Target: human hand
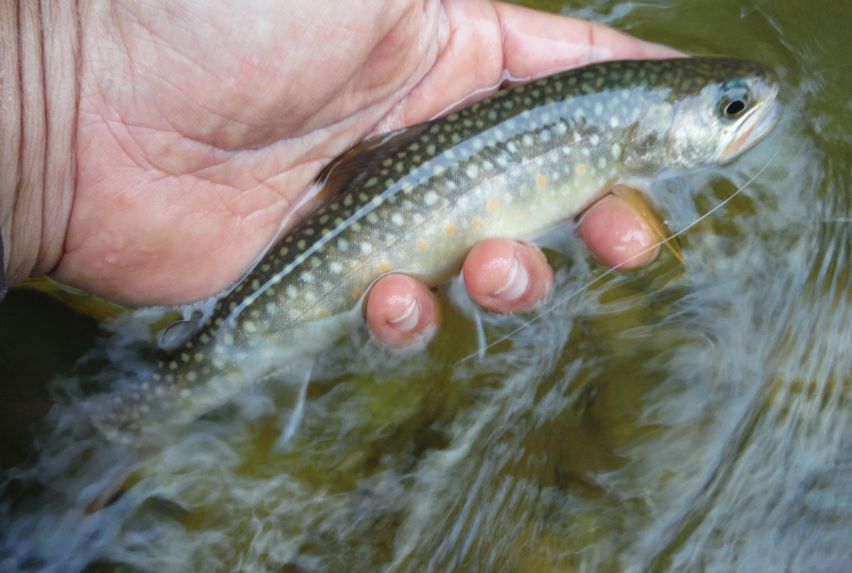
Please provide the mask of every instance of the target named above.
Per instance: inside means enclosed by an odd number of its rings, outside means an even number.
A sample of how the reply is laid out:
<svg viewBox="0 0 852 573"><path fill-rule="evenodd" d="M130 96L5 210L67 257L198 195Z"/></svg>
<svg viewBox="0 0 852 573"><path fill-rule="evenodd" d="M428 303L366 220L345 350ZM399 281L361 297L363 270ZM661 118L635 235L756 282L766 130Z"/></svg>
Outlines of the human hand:
<svg viewBox="0 0 852 573"><path fill-rule="evenodd" d="M209 296L233 282L279 231L279 226L326 163L365 136L427 120L471 94L486 95L505 77L531 78L597 60L672 56L674 52L629 37L599 25L482 0L375 3L309 3L285 0L269 5L259 0L242 3L213 2L87 3L79 11L78 98L69 149L77 172L70 180L61 159L47 157L44 177L59 176L60 182L45 181L41 225L28 226L16 203L9 228L12 277L48 271L61 281L127 304L179 304ZM463 265L466 284L473 300L489 310L507 312L531 309L549 290L553 273L536 248L509 240L488 240L475 247ZM434 329L437 305L429 289L409 277L393 274L376 283L367 301L367 320L374 335L390 345L403 345ZM625 201L609 196L587 211L579 228L591 251L607 265L639 266L654 257L653 251L634 258L654 242L638 215ZM24 176L17 195L38 193ZM55 134L64 130L47 109ZM49 42L43 53L47 70L51 51Z"/></svg>

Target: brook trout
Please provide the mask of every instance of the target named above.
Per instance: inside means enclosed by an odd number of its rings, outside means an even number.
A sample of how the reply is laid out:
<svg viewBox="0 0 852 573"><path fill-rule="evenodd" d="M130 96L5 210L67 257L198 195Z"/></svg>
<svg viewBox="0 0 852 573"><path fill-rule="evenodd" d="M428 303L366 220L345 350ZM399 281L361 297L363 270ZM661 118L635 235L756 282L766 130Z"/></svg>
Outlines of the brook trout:
<svg viewBox="0 0 852 573"><path fill-rule="evenodd" d="M763 137L776 122L778 77L767 67L732 59L686 58L668 60L607 62L582 67L499 92L491 97L438 119L364 141L340 157L321 178L332 198L268 251L251 273L216 304L211 320L179 348L163 356L150 377L134 389L96 397L84 403L96 425L112 438L124 440L151 426L186 422L227 401L242 389L329 345L340 330L325 327L354 306L378 276L399 270L436 286L458 271L465 255L476 242L492 237L527 238L579 213L624 177L650 177L665 170L689 171L731 160Z"/></svg>

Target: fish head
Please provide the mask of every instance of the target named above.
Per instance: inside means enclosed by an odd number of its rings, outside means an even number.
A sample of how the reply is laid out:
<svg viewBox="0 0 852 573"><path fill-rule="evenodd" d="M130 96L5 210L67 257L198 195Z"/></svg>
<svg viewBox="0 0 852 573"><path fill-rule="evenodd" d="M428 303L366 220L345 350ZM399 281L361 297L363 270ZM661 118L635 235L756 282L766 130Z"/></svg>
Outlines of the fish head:
<svg viewBox="0 0 852 573"><path fill-rule="evenodd" d="M752 147L770 132L777 121L779 112L777 98L779 83L774 70L760 64L725 58L686 58L674 60L668 85L660 86L655 95L645 103L634 133L635 163L646 173L671 169L682 171L727 163Z"/></svg>

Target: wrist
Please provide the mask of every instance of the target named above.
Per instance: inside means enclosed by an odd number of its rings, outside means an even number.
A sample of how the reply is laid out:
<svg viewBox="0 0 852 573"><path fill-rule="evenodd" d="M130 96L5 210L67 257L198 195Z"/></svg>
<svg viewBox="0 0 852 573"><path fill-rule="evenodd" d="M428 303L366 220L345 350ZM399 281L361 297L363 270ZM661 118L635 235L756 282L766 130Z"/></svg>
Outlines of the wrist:
<svg viewBox="0 0 852 573"><path fill-rule="evenodd" d="M13 284L29 276L47 273L55 266L61 256L73 197L76 172L74 154L77 96L78 58L80 42L79 7L76 2L39 2L22 0L0 3L0 141L0 229L5 249L4 260L8 284Z"/></svg>

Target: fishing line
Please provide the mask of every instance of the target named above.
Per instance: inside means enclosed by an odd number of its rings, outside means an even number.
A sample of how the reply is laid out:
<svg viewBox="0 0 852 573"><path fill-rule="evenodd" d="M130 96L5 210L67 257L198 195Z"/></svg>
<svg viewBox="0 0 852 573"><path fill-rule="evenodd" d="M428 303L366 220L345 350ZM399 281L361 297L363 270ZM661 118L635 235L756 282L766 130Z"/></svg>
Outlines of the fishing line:
<svg viewBox="0 0 852 573"><path fill-rule="evenodd" d="M560 306L580 294L639 257L682 235L709 217L727 204L762 175L778 155L779 150L777 149L758 172L726 198L709 210L681 229L653 245L631 257L622 263L607 270L584 285L580 287L552 305L547 309L523 324L476 352L467 355L456 362L455 367L473 358L483 356L485 352L497 345L511 338L552 313Z"/></svg>

